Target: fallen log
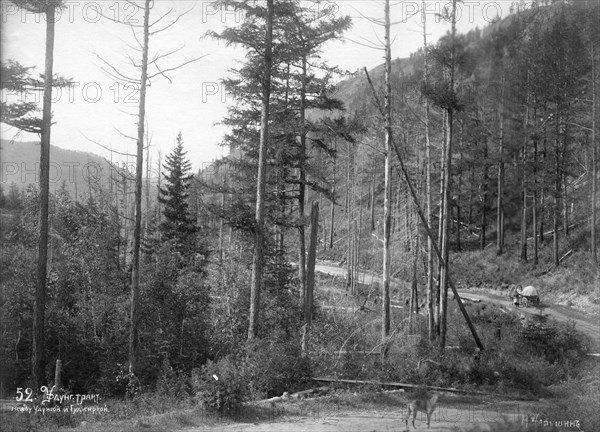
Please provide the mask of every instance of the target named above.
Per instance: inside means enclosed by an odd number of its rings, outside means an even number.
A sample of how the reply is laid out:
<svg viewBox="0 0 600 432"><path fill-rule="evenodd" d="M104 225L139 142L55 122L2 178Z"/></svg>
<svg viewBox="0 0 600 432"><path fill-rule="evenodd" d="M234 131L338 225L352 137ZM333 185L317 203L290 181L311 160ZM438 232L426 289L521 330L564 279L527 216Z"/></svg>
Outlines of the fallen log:
<svg viewBox="0 0 600 432"><path fill-rule="evenodd" d="M381 353L379 350L373 351L352 351L342 350L338 352L328 352L323 354L336 355L342 355L347 354L354 355L352 354L361 355L381 355Z"/></svg>
<svg viewBox="0 0 600 432"><path fill-rule="evenodd" d="M273 406L277 403L284 402L290 400L306 399L312 396L318 396L323 395L329 392L330 388L326 386L322 386L315 388L301 391L291 394L285 392L280 396L259 400L254 403L262 404L267 403Z"/></svg>
<svg viewBox="0 0 600 432"><path fill-rule="evenodd" d="M471 302L475 303L479 303L483 300L470 297L467 297L463 295L461 297L462 300Z"/></svg>
<svg viewBox="0 0 600 432"><path fill-rule="evenodd" d="M572 249L567 252L559 259L559 263L563 262L562 261L573 253L573 250Z"/></svg>
<svg viewBox="0 0 600 432"><path fill-rule="evenodd" d="M326 394L330 391L330 388L326 386L322 386L320 387L306 390L297 392L288 396L291 399L304 399L308 398L312 396L320 396Z"/></svg>
<svg viewBox="0 0 600 432"><path fill-rule="evenodd" d="M413 384L393 382L386 382L366 380L361 380L341 379L316 377L311 379L318 382L321 382L346 384L363 385L377 385L385 387L391 387L415 389L424 389L435 391L440 391L454 393L460 393L476 395L482 395L489 396L493 394L489 393L477 391L453 388L448 388L433 386L425 386Z"/></svg>

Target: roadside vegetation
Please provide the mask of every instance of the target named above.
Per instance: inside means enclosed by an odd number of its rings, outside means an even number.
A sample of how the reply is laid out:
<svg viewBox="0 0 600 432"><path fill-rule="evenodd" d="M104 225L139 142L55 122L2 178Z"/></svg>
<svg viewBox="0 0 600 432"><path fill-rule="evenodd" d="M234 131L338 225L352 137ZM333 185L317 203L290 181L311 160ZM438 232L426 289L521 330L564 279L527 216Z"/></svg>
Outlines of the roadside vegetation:
<svg viewBox="0 0 600 432"><path fill-rule="evenodd" d="M325 8L316 16L299 1L232 2L247 13L237 26L206 35L249 51L246 61L221 84L236 98L223 122L232 129L223 139L231 154L194 175L184 148L190 138L176 135L173 150L159 164L160 179L150 179L150 166L138 163L135 179L126 167L112 166L109 182L73 194L65 182L48 196L37 187L0 189L1 398L18 399L2 417L3 426L14 432L65 430L88 431L165 431L192 426L252 422L306 415L310 398L318 398L330 412L367 406L397 411L414 395L433 387L444 392L440 404L510 401L537 402L535 416L550 420L580 420L582 431L600 430L600 378L598 345L571 322L554 322L543 310L556 303L598 318L600 287L595 220L598 147L595 122L598 31L594 19L600 11L596 2L543 2L464 36L456 33L456 0L446 12L452 29L443 39L406 59L391 62L387 8L386 66L341 80L338 69L321 63L321 46L350 28L350 19ZM510 286L535 285L543 300L536 313L523 315L516 308L464 298L464 311L452 293L451 279L459 289L489 289L506 298ZM329 260L344 269L344 277L315 273L316 260ZM459 95L456 87L482 81L511 90L494 96L485 85ZM56 396L88 395L93 399L78 405L69 399L48 401L39 381ZM520 431L521 424L510 419L490 426L495 432ZM38 261L40 232L48 234L47 267ZM8 62L2 69L26 79L30 70ZM417 89L391 101L391 87ZM143 161L144 131L139 127L138 161ZM39 266L48 271L41 284L31 276ZM145 0L145 36L153 2ZM381 282L365 283L363 272L379 275ZM384 393L395 386L409 388L408 394ZM442 250L434 257L433 243Z"/></svg>

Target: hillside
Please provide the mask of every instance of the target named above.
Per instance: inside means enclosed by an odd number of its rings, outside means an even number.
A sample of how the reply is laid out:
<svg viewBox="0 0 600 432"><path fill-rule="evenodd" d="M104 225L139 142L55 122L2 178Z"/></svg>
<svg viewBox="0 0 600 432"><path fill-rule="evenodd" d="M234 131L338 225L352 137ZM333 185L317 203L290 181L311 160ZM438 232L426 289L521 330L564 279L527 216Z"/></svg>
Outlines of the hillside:
<svg viewBox="0 0 600 432"><path fill-rule="evenodd" d="M598 16L600 8L589 3L570 4L557 2L552 5L525 10L458 37L457 91L460 107L455 114L455 137L453 159L453 214L450 238L454 277L461 286L495 289L506 284L536 284L559 304L572 305L594 315L600 315L600 276L590 257L590 221L593 173L591 156L594 145L588 132L592 123L588 105L582 105L578 92L591 94L590 82L594 80L589 65L554 71L562 63L584 62L568 53L591 37L580 24L582 15ZM352 157L356 158L355 179L348 184L347 179L339 180L335 189L360 188L367 194L357 198L357 208L351 218L369 218L368 213L358 215L358 208L371 207L369 195L375 191L372 227L383 226L383 170L372 170L381 164L382 137L373 141L373 130L381 125L372 90L363 71L338 84L331 95L343 101L346 119L357 117L373 128L358 139L369 142L368 146L357 146ZM412 167L413 183L422 185L425 159L424 120L425 97L421 94L424 57L422 50L407 58L393 60L391 77L394 108L394 133L407 153L407 164L422 164ZM367 226L357 240L359 245L358 258L349 257L345 244L349 216L343 209L335 214L331 227L342 242L339 247L324 251L323 256L343 263L358 259L360 267L377 271L381 269L380 228L372 235ZM431 131L435 192L432 211L434 228L437 232L439 169L442 145L442 109L431 100ZM411 279L411 232L403 227L393 230L393 273ZM553 120L557 108L553 84L542 83L568 79L573 101L559 107L567 110L557 127L567 130L556 135L544 122ZM405 182L400 178L393 186L396 191L394 221L415 223L417 217L403 210L411 205ZM440 88L444 82L436 60L442 54L443 40L430 49L431 80ZM378 95L383 101L384 64L368 71ZM339 112L311 112L311 121L340 116ZM557 161L547 153L558 147L561 168L560 181L556 183ZM530 104L523 94L535 95L545 103ZM526 85L527 74L534 74L540 82ZM498 226L502 228L502 250L498 245ZM348 151L343 146L339 156L345 160ZM554 213L553 201L558 196L558 210ZM504 170L502 180L498 178L501 163ZM553 245L556 225L557 253ZM530 115L535 108L538 117ZM573 39L567 45L567 35ZM600 205L598 195L594 205ZM499 190L502 200L499 209Z"/></svg>
<svg viewBox="0 0 600 432"><path fill-rule="evenodd" d="M95 153L66 149L51 144L50 153L50 190L52 194L64 185L71 195L80 197L97 188L107 191L111 188L108 183L112 180L114 188L115 183L123 180L124 176L132 180L136 168L132 163L127 170L123 167L119 168L112 166L109 161ZM31 185L37 185L39 173L39 142L18 142L2 139L0 143L0 176L2 188L5 194L13 185L20 190L26 189ZM158 180L155 176L150 178L151 196L155 197L157 193L156 188Z"/></svg>
<svg viewBox="0 0 600 432"><path fill-rule="evenodd" d="M50 152L50 189L52 193L64 184L72 195L88 192L91 187L99 186L103 188L107 187L110 177L110 163L105 159L93 153L64 149L55 145L51 145ZM39 169L39 156L40 148L38 142L18 142L2 139L0 143L0 175L2 186L6 192L13 183L20 189L25 189L30 185L38 183Z"/></svg>

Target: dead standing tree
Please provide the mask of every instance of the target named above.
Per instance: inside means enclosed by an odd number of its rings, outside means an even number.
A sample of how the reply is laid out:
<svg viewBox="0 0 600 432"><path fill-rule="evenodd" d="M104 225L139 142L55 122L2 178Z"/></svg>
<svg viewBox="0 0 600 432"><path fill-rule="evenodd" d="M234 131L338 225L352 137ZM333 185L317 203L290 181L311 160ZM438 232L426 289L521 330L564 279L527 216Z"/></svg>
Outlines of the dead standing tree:
<svg viewBox="0 0 600 432"><path fill-rule="evenodd" d="M121 20L102 15L108 20L130 27L136 45L130 47L142 60L137 60L131 55L127 55L131 67L140 72L140 78L135 78L126 73L122 72L105 59L96 54L103 64L102 70L111 78L123 85L139 89L139 101L137 113L137 137L124 136L136 141L135 208L131 287L129 350L129 371L135 375L138 353L139 314L138 310L139 300L141 232L142 228L141 220L142 214L142 190L144 166L143 161L146 114L146 98L147 88L152 79L161 76L172 82L166 74L198 60L204 56L188 59L173 66L162 67L162 60L181 51L183 46L173 50L157 53L150 60L149 55L149 47L150 37L163 32L175 25L190 9L183 13L175 14L173 8L168 9L152 22L150 20L151 13L155 6L154 0L144 0L141 4L131 1L126 1L127 5L143 13L143 23L139 24L137 19Z"/></svg>
<svg viewBox="0 0 600 432"><path fill-rule="evenodd" d="M368 42L359 44L384 51L385 64L384 81L384 107L379 106L384 124L384 146L383 153L385 158L384 179L384 214L383 247L382 290L382 326L381 331L382 343L382 357L386 356L390 327L390 279L392 212L392 183L391 179L392 168L391 159L392 127L391 72L390 5L389 0L384 2L384 19L376 19L362 16L372 23L384 28L384 44ZM368 73L365 67L365 72L368 78Z"/></svg>
<svg viewBox="0 0 600 432"><path fill-rule="evenodd" d="M383 153L385 158L384 173L384 208L383 247L382 290L382 327L381 331L382 343L382 357L386 357L390 334L391 320L390 306L391 252L392 210L392 151L393 135L392 112L391 57L391 41L390 32L392 23L390 17L390 1L386 0L384 4L384 16L383 20L370 19L370 21L384 28L384 40L382 45L372 45L372 47L383 50L385 62L384 77L384 106L378 104L384 125L384 144ZM366 68L365 70L368 80L372 84Z"/></svg>

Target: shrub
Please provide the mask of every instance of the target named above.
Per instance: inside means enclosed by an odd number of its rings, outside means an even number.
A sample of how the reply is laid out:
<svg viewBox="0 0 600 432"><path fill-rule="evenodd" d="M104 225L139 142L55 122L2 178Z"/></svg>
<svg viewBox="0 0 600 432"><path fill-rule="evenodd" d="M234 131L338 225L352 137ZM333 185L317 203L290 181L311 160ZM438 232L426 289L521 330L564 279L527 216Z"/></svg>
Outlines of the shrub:
<svg viewBox="0 0 600 432"><path fill-rule="evenodd" d="M243 402L247 400L249 395L248 389L248 376L247 371L243 363L228 356L216 362L208 361L200 370L196 369L192 372L192 387L203 407L209 411L224 413L231 413L240 408Z"/></svg>
<svg viewBox="0 0 600 432"><path fill-rule="evenodd" d="M124 365L119 365L119 370L116 377L117 389L117 394L124 394L128 397L134 397L140 394L141 387L139 379L131 372L129 372L128 368Z"/></svg>
<svg viewBox="0 0 600 432"><path fill-rule="evenodd" d="M310 364L307 357L301 355L298 341L284 342L268 341L262 340L248 344L246 348L247 352L246 363L251 394L255 398L260 398L277 396L283 393L303 388L309 380L311 373Z"/></svg>
<svg viewBox="0 0 600 432"><path fill-rule="evenodd" d="M550 364L557 365L560 369L560 378L567 377L572 373L585 357L587 350L587 343L584 335L577 331L573 322L565 323L549 323L543 324L533 323L529 323L521 333L520 345L523 351L535 355L543 356Z"/></svg>
<svg viewBox="0 0 600 432"><path fill-rule="evenodd" d="M188 397L191 391L187 375L183 373L174 371L170 364L167 356L164 357L160 374L157 381L156 390L159 395L165 396L178 399L183 399Z"/></svg>
<svg viewBox="0 0 600 432"><path fill-rule="evenodd" d="M586 365L582 365L581 370L582 378L576 381L569 381L556 386L550 387L555 397L550 406L541 414L550 419L563 420L579 420L581 423L580 429L585 431L592 430L596 431L600 430L600 410L598 410L598 402L600 399L600 380L598 377L598 369L594 359Z"/></svg>

